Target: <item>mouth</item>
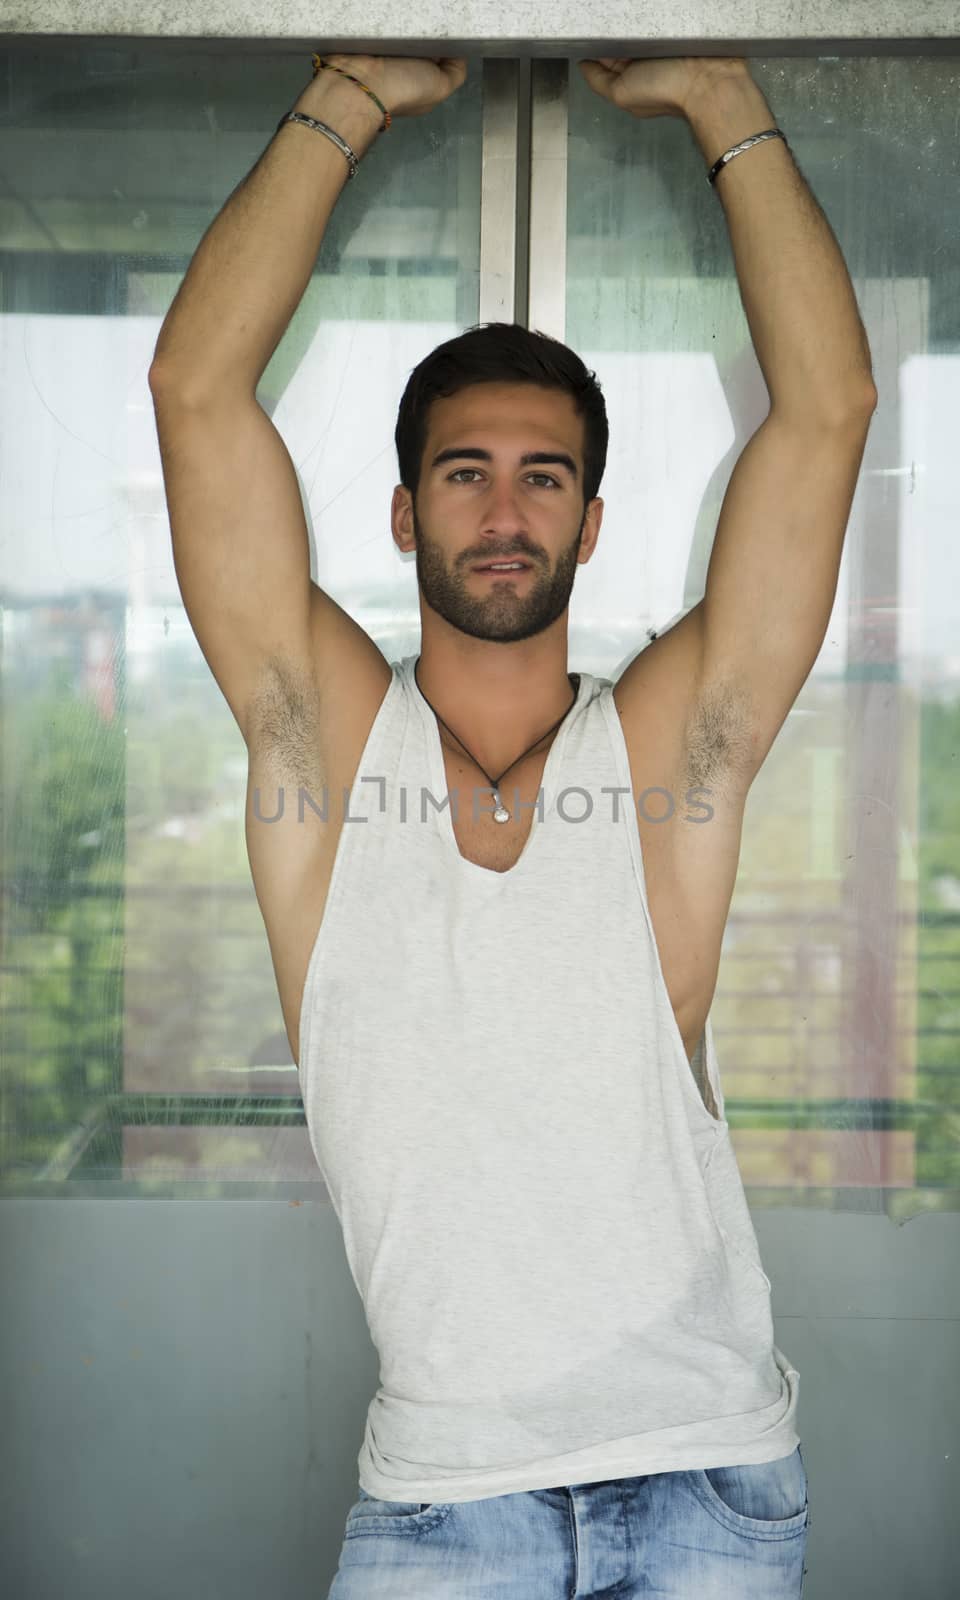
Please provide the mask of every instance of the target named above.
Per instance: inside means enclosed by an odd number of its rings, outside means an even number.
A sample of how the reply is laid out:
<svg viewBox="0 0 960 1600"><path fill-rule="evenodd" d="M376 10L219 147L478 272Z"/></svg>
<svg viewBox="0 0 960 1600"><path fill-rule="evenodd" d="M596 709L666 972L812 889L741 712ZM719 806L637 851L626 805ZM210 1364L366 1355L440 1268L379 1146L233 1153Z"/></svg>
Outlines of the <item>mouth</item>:
<svg viewBox="0 0 960 1600"><path fill-rule="evenodd" d="M495 576L516 577L531 570L530 563L524 562L475 565L472 570L477 573Z"/></svg>

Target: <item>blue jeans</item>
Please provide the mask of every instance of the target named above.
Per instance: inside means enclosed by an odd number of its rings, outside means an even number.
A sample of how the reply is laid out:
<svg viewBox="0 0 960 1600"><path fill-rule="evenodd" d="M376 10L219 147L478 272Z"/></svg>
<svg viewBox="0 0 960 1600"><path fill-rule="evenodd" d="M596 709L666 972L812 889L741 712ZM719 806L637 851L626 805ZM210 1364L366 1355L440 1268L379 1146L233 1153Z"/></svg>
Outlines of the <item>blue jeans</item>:
<svg viewBox="0 0 960 1600"><path fill-rule="evenodd" d="M770 1463L661 1473L456 1502L421 1503L377 1500L363 1492L348 1514L339 1565L327 1600L589 1600L787 1600L801 1597L808 1523L807 1480L799 1447L791 1455Z"/></svg>

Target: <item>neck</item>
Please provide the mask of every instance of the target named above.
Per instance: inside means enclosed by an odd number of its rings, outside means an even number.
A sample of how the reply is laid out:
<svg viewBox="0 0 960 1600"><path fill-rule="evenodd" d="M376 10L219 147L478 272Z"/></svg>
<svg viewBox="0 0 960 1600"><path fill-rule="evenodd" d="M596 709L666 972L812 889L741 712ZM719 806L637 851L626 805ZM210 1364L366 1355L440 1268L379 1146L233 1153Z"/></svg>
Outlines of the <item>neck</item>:
<svg viewBox="0 0 960 1600"><path fill-rule="evenodd" d="M468 677L432 670L427 652L423 649L416 666L416 684L441 721L438 729L443 746L457 755L467 755L495 776L528 751L531 758L549 748L561 722L574 703L579 680L571 681L566 660L557 661L548 681L542 674L525 673L518 679L516 670L481 675L472 670ZM501 649L501 657L513 654Z"/></svg>

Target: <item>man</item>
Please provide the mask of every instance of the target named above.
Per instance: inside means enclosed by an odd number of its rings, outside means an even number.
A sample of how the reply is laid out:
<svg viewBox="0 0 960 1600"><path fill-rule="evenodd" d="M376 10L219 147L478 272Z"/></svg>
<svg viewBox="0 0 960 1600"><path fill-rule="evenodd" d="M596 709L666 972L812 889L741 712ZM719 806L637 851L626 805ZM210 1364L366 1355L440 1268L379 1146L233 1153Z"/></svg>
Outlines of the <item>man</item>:
<svg viewBox="0 0 960 1600"><path fill-rule="evenodd" d="M398 549L416 552L422 627L420 655L390 667L364 632L312 582L296 478L280 438L255 401L255 386L301 297L341 186L391 115L421 115L461 85L465 61L329 57L201 244L162 331L151 373L179 580L191 623L249 747L248 850L308 1119L382 1366L332 1597L483 1595L488 1600L608 1594L777 1600L800 1593L809 1509L796 1425L797 1373L773 1342L769 1294L729 1136L709 1018L748 789L819 652L832 607L845 528L876 395L864 333L841 254L743 60L582 62L590 87L634 116L685 115L727 214L743 301L772 405L729 482L701 602L633 661L616 684L567 670L567 611L575 571L597 547L606 434L602 398L574 352L542 336L496 323L441 346L415 370L401 404L392 527Z"/></svg>

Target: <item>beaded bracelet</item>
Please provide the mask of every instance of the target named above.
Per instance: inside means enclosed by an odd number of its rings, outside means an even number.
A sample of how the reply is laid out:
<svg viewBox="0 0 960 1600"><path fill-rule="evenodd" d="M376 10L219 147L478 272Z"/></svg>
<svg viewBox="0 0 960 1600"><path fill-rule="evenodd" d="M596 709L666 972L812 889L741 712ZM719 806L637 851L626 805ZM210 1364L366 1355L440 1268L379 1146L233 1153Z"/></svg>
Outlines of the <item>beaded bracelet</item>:
<svg viewBox="0 0 960 1600"><path fill-rule="evenodd" d="M312 59L314 70L313 76L316 77L320 70L332 70L339 73L360 87L376 104L383 115L384 121L379 131L384 131L390 127L392 119L391 115L376 95L369 88L353 75L324 61L320 54L314 53Z"/></svg>

